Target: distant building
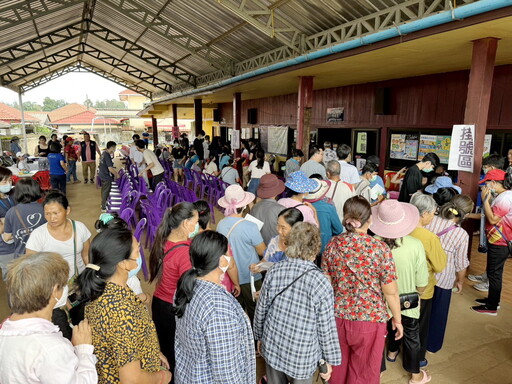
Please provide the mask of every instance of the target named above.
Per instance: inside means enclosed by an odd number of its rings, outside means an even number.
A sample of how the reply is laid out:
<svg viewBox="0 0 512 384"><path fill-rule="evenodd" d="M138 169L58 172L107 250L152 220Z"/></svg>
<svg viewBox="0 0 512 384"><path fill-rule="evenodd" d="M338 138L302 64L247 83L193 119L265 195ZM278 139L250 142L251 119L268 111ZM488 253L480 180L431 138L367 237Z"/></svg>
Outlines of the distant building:
<svg viewBox="0 0 512 384"><path fill-rule="evenodd" d="M18 135L22 134L21 126L22 120L21 111L4 103L0 103L0 135ZM30 114L25 112L24 114L25 122L26 129L28 133L34 132L34 125L38 124L38 119Z"/></svg>

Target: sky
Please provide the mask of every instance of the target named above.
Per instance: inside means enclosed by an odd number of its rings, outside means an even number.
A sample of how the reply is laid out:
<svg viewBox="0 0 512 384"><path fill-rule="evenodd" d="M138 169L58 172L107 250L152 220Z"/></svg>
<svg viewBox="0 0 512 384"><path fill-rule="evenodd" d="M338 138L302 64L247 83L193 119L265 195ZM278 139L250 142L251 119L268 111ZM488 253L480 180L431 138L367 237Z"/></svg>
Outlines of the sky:
<svg viewBox="0 0 512 384"><path fill-rule="evenodd" d="M118 95L125 88L92 73L88 72L78 72L74 73L69 73L33 89L23 94L23 102L29 101L36 102L42 105L43 100L46 96L55 99L63 99L70 104L74 102L83 104L87 96L94 102L98 100L113 99L119 100ZM11 103L18 100L18 94L4 87L0 87L0 102Z"/></svg>

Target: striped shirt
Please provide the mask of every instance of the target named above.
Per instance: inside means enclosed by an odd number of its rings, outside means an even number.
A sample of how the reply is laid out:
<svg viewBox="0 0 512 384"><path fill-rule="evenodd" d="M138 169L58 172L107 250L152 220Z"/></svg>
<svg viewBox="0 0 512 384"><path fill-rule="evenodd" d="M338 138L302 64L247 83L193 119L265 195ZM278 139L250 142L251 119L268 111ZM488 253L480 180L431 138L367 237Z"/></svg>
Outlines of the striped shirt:
<svg viewBox="0 0 512 384"><path fill-rule="evenodd" d="M436 274L437 286L444 289L453 289L456 279L456 273L467 268L470 263L467 256L469 240L469 235L465 230L458 226L440 236L439 236L442 246L448 256L446 268L441 272ZM455 224L453 221L444 219L436 215L428 226L424 227L435 234L437 234Z"/></svg>

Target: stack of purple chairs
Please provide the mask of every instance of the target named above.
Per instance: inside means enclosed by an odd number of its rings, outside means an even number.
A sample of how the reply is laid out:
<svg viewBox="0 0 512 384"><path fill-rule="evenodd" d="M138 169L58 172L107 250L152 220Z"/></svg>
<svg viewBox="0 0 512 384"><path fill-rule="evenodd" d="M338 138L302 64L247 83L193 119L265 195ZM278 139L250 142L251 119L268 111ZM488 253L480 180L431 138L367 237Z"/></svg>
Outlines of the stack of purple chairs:
<svg viewBox="0 0 512 384"><path fill-rule="evenodd" d="M144 277L146 281L149 279L149 274L144 252L144 249L141 243L141 240L142 234L146 226L147 220L146 218L142 218L138 223L136 227L134 232L134 236L137 240L139 243L139 249L142 261L142 269Z"/></svg>

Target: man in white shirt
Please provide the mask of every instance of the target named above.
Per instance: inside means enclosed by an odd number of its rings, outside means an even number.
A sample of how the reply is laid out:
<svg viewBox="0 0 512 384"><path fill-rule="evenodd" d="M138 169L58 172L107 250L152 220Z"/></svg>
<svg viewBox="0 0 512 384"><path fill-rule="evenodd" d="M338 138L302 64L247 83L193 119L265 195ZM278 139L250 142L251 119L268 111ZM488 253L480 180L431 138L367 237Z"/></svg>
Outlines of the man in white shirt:
<svg viewBox="0 0 512 384"><path fill-rule="evenodd" d="M346 182L354 186L360 182L360 177L357 168L349 163L352 160L351 155L352 150L348 145L344 144L338 147L337 152L341 169L340 177L342 181Z"/></svg>
<svg viewBox="0 0 512 384"><path fill-rule="evenodd" d="M331 198L341 222L343 219L343 209L344 205L347 200L355 195L355 189L351 184L344 182L340 179L340 173L341 167L339 162L335 160L330 160L326 165L326 171L328 179L332 182L327 193L325 197Z"/></svg>
<svg viewBox="0 0 512 384"><path fill-rule="evenodd" d="M133 143L130 147L130 151L129 156L131 160L137 167L139 172L142 172L146 168L146 164L144 162L144 158L143 154L139 151L137 150L136 141L140 140L140 136L137 134L132 135ZM149 187L149 181L146 173L143 173L143 177L146 182L146 183Z"/></svg>
<svg viewBox="0 0 512 384"><path fill-rule="evenodd" d="M144 162L148 165L145 169L141 171L139 169L139 177L145 175L150 169L153 176L151 184L151 187L154 191L156 187L163 179L164 173L164 169L161 164L158 158L154 152L150 150L145 148L146 143L142 140L137 140L135 143L138 151L143 154Z"/></svg>

